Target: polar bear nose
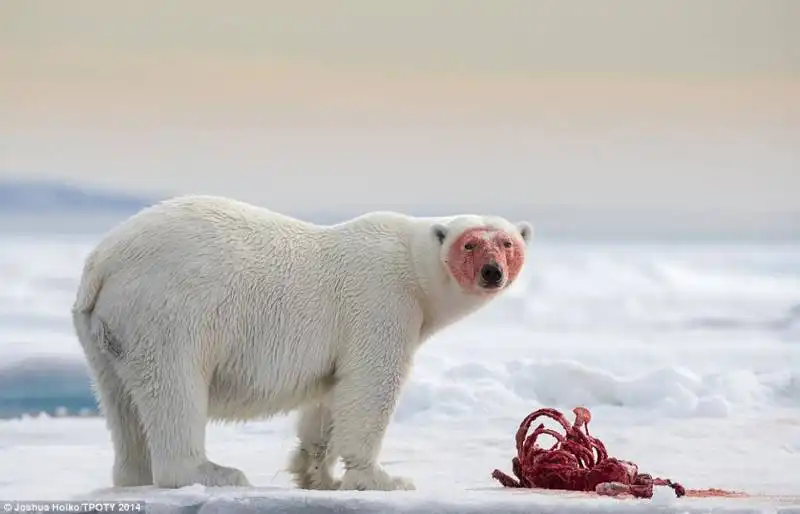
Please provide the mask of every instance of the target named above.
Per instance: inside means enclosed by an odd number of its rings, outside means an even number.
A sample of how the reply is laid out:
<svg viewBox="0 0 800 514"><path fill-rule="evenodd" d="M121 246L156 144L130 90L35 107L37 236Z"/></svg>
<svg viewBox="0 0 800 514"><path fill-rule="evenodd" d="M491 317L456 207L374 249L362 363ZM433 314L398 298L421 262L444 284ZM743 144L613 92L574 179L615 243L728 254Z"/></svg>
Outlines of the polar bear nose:
<svg viewBox="0 0 800 514"><path fill-rule="evenodd" d="M501 268L496 264L485 264L481 269L480 276L486 286L495 287L499 285L502 281L503 277L503 272Z"/></svg>

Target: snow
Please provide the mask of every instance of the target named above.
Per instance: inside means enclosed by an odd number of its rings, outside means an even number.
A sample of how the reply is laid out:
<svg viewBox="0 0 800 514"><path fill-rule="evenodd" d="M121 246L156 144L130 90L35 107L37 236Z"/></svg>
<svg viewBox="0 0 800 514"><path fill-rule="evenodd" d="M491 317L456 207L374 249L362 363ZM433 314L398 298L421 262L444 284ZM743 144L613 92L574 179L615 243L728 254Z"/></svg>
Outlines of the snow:
<svg viewBox="0 0 800 514"><path fill-rule="evenodd" d="M242 424L208 425L208 454L214 461L243 468L255 487L243 490L191 487L169 491L148 488L119 490L110 489L111 443L102 419L89 414L94 405L80 350L68 319L83 257L98 235L28 236L18 232L0 236L0 418L0 479L0 500L147 499L149 512L590 512L800 512L800 245L672 244L668 245L535 242L526 271L508 295L490 307L440 335L421 349L380 455L388 472L413 477L417 492L311 492L295 490L283 468L293 443L293 416ZM669 490L661 491L651 500L621 500L504 489L489 476L496 467L510 474L515 432L525 414L544 405L567 411L580 404L593 410L592 434L604 440L612 455L634 460L645 472L678 480L688 488L716 487L753 493L750 499L675 499Z"/></svg>

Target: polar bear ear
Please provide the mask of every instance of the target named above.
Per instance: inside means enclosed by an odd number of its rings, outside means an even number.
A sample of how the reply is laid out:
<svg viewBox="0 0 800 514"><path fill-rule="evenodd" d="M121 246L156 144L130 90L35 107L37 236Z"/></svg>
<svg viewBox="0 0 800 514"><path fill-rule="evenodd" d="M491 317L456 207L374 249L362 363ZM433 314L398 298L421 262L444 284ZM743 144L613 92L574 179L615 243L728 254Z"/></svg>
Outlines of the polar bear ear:
<svg viewBox="0 0 800 514"><path fill-rule="evenodd" d="M442 245L444 241L447 236L447 228L443 225L439 224L435 224L431 229L431 233L437 240Z"/></svg>
<svg viewBox="0 0 800 514"><path fill-rule="evenodd" d="M518 230L525 243L529 243L533 236L533 228L531 224L525 221L521 221L516 224L516 227Z"/></svg>

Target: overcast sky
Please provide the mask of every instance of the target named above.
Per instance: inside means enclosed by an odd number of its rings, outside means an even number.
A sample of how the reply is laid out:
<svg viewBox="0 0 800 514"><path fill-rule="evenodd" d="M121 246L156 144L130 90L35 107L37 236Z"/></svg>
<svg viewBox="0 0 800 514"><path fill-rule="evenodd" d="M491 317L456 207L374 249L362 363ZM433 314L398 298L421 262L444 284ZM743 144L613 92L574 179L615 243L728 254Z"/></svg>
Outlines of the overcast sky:
<svg viewBox="0 0 800 514"><path fill-rule="evenodd" d="M280 209L334 210L341 207L430 204L480 206L500 205L662 209L674 212L770 212L798 209L800 169L800 0L545 1L409 0L403 2L337 1L205 1L137 2L17 0L0 3L0 175L59 178L137 190L227 194Z"/></svg>

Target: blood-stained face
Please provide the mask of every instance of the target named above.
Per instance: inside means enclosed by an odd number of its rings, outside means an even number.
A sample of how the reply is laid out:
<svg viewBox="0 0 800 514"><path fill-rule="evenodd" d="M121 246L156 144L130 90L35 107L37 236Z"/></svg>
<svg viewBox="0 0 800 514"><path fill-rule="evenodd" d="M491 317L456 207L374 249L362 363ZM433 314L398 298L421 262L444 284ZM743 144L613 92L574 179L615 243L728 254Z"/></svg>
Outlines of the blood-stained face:
<svg viewBox="0 0 800 514"><path fill-rule="evenodd" d="M524 241L519 237L500 229L484 227L476 227L464 230L452 241L445 257L445 262L454 278L465 291L477 293L491 293L500 291L515 280L520 272L524 263L525 255Z"/></svg>

